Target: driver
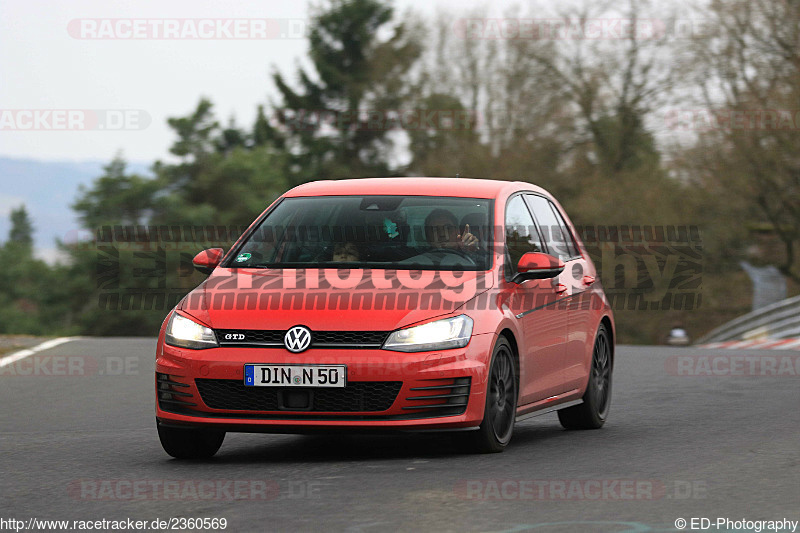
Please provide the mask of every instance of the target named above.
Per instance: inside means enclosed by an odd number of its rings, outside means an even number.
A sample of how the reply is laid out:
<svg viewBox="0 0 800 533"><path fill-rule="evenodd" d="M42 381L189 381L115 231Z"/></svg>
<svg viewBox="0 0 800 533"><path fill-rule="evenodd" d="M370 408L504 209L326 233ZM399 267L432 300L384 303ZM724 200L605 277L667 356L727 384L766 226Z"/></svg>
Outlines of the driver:
<svg viewBox="0 0 800 533"><path fill-rule="evenodd" d="M463 233L459 233L458 222L454 214L447 210L439 208L432 211L425 219L425 233L428 244L435 249L450 249L468 252L475 252L478 248L478 238L469 231L469 223L465 227Z"/></svg>

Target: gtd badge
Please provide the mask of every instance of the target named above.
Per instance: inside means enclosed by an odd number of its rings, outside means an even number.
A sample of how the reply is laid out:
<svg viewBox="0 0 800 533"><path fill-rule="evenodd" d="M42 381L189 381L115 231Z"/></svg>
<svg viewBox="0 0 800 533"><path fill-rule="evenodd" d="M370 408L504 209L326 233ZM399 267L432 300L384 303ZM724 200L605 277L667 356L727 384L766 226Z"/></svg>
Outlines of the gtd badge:
<svg viewBox="0 0 800 533"><path fill-rule="evenodd" d="M306 326L294 326L288 330L284 337L284 343L286 348L293 353L298 353L307 349L311 343L311 332Z"/></svg>

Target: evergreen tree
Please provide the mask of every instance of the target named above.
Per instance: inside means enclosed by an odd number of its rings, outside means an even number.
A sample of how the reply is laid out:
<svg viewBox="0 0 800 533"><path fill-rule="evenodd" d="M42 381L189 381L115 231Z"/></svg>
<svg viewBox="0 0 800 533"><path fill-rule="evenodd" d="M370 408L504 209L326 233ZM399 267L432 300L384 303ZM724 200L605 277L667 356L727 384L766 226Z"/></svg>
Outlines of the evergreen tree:
<svg viewBox="0 0 800 533"><path fill-rule="evenodd" d="M391 172L388 162L392 145L390 137L392 113L401 108L409 89L409 73L421 52L421 47L406 25L393 23L393 9L386 3L379 0L331 0L313 12L309 41L313 73L300 69L297 74L299 88L292 88L281 73L274 73L274 80L283 100L277 112L291 157L291 182L300 183L314 179L384 175ZM389 34L384 40L378 36Z"/></svg>
<svg viewBox="0 0 800 533"><path fill-rule="evenodd" d="M9 242L13 243L21 249L31 251L33 243L33 227L24 204L18 208L11 211L10 218L12 226L9 235Z"/></svg>

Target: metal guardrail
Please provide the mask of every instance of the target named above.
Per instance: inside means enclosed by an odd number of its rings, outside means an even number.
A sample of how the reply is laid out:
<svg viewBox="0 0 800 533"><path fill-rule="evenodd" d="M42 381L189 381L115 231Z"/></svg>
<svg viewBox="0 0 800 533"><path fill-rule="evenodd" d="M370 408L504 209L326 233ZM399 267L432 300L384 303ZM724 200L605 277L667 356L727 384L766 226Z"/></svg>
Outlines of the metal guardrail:
<svg viewBox="0 0 800 533"><path fill-rule="evenodd" d="M777 339L800 336L800 296L796 296L769 305L747 314L736 318L710 332L696 341L696 344L702 344L738 340Z"/></svg>

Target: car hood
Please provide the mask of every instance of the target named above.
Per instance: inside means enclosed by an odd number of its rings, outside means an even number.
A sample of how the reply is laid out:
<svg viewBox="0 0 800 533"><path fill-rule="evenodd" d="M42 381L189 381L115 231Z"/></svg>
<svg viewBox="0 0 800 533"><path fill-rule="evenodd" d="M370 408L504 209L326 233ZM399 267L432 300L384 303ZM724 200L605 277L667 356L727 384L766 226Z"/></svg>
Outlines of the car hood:
<svg viewBox="0 0 800 533"><path fill-rule="evenodd" d="M179 305L179 309L215 329L285 330L295 325L304 325L313 330L338 330L389 331L439 316L455 313L470 300L494 287L493 272L474 272L323 269L237 269L217 268L208 279L186 296Z"/></svg>

